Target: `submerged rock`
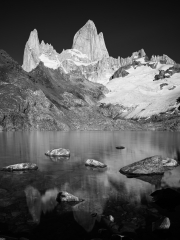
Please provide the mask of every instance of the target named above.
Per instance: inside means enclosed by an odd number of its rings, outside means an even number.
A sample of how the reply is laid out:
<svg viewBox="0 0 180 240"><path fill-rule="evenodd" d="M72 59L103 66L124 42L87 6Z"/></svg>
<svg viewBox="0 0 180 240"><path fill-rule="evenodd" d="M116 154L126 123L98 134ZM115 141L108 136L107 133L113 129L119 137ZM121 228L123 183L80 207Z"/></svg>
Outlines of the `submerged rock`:
<svg viewBox="0 0 180 240"><path fill-rule="evenodd" d="M171 224L170 223L170 219L168 217L164 217L159 220L157 220L157 221L152 223L152 231L159 230L164 230L169 229Z"/></svg>
<svg viewBox="0 0 180 240"><path fill-rule="evenodd" d="M17 164L11 165L1 168L0 170L3 171L17 171L32 170L37 170L38 168L38 166L36 164L32 163L21 163Z"/></svg>
<svg viewBox="0 0 180 240"><path fill-rule="evenodd" d="M165 171L170 170L178 165L177 161L173 159L169 158L164 158L161 156L157 155L155 156L149 157L137 162L131 164L120 169L120 171L122 174L129 175L135 175L152 174L163 174Z"/></svg>
<svg viewBox="0 0 180 240"><path fill-rule="evenodd" d="M85 164L86 166L93 167L98 167L103 168L107 167L107 165L96 160L92 159L88 159Z"/></svg>
<svg viewBox="0 0 180 240"><path fill-rule="evenodd" d="M58 202L80 202L84 201L84 200L77 197L65 191L62 191L58 193L56 200Z"/></svg>
<svg viewBox="0 0 180 240"><path fill-rule="evenodd" d="M50 150L45 153L45 155L50 156L56 156L61 157L66 156L64 157L69 156L70 156L70 150L68 149L59 148L57 149Z"/></svg>

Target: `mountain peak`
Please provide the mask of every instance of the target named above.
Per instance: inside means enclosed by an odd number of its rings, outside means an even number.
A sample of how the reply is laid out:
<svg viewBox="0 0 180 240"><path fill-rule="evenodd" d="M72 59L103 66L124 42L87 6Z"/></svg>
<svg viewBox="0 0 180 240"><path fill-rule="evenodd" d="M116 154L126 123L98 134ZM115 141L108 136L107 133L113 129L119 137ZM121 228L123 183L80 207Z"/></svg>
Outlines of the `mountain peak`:
<svg viewBox="0 0 180 240"><path fill-rule="evenodd" d="M88 26L87 25L91 27L96 28L94 22L92 20L88 20L86 24L84 25Z"/></svg>
<svg viewBox="0 0 180 240"><path fill-rule="evenodd" d="M39 62L38 57L40 53L40 46L38 37L38 33L36 29L32 30L34 31L31 31L30 35L25 47L24 55L23 60L23 64L22 66L24 70L28 72L32 70L32 69L36 67L36 66Z"/></svg>
<svg viewBox="0 0 180 240"><path fill-rule="evenodd" d="M96 27L93 21L92 20L88 20L86 24L76 33L74 37L73 44L72 48L80 51L84 54L86 54L91 61L94 61L102 59L104 57L109 57L109 55L105 45L103 34L101 33L98 35Z"/></svg>

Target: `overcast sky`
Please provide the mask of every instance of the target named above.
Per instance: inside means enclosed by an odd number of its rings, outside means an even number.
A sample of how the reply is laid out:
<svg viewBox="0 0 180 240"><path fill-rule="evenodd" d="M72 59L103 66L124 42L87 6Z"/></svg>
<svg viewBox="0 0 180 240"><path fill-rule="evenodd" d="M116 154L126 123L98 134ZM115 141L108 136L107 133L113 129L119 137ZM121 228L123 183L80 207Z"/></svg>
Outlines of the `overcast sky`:
<svg viewBox="0 0 180 240"><path fill-rule="evenodd" d="M17 61L22 65L24 49L30 33L33 29L37 29L40 43L43 39L45 43L50 43L59 54L64 49L68 49L72 47L73 38L76 32L90 19L95 23L98 33L103 32L106 46L110 56L117 58L119 56L124 58L130 56L134 52L143 48L148 56L165 54L180 64L180 16L178 7L170 2L157 5L157 3L150 1L144 1L144 4L138 4L139 1L134 1L133 5L128 0L120 1L107 1L107 4L98 4L98 1L83 1L83 3L75 0L73 6L71 1L58 1L59 5L52 1L39 3L41 1L24 1L23 6L16 1L12 5L11 1L4 1L3 6L1 3L0 26L0 49L4 50L8 53Z"/></svg>

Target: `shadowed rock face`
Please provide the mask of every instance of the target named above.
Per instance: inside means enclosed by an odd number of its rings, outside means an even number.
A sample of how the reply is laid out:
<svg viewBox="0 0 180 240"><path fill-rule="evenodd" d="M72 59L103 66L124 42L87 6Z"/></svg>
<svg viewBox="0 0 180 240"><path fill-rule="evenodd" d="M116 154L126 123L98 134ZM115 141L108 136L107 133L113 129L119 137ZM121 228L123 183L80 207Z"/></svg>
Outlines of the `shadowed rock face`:
<svg viewBox="0 0 180 240"><path fill-rule="evenodd" d="M58 109L49 101L41 90L35 86L33 82L32 77L27 74L5 51L1 50L0 53L0 129L3 130L12 131L21 129L22 130L68 130L69 128L67 125L62 123L62 115Z"/></svg>
<svg viewBox="0 0 180 240"><path fill-rule="evenodd" d="M104 57L109 57L105 44L103 35L101 32L98 36L97 30L94 24L90 19L75 35L74 37L73 44L72 48L80 50L82 53L86 54L91 61L93 61L101 59Z"/></svg>
<svg viewBox="0 0 180 240"><path fill-rule="evenodd" d="M167 158L162 158L162 157L157 155L157 156L150 157L134 163L124 167L120 169L120 171L122 174L129 175L134 175L159 174L163 174L165 171L170 170L178 165L177 161L173 159Z"/></svg>
<svg viewBox="0 0 180 240"><path fill-rule="evenodd" d="M109 80L111 80L115 78L124 77L128 75L129 73L125 70L129 68L129 66L124 66L126 67L121 67L116 71L115 72L110 78Z"/></svg>

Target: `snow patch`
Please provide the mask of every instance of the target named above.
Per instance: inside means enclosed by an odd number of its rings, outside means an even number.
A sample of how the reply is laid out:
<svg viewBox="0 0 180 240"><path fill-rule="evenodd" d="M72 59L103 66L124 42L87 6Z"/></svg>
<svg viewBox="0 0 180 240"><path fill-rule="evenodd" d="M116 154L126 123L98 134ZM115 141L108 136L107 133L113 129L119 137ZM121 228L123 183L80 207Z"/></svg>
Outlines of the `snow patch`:
<svg viewBox="0 0 180 240"><path fill-rule="evenodd" d="M49 68L56 69L60 66L60 64L58 60L54 60L47 58L49 57L44 54L41 54L39 57L39 59L43 62L45 66Z"/></svg>
<svg viewBox="0 0 180 240"><path fill-rule="evenodd" d="M168 110L170 106L176 104L176 100L179 96L180 90L180 73L176 73L167 79L162 79L157 81L153 81L155 76L159 71L159 69L164 70L169 68L173 65L167 65L158 63L158 69L153 69L147 66L140 66L135 69L132 67L125 71L129 72L129 75L113 79L106 84L106 86L110 92L106 94L105 98L100 101L103 103L119 104L122 105L128 110L121 113L123 117L130 118L149 117L155 114L159 114L160 112L164 112ZM160 89L159 85L163 83L168 83L169 86L177 86L174 88L170 88L171 90L167 88Z"/></svg>

